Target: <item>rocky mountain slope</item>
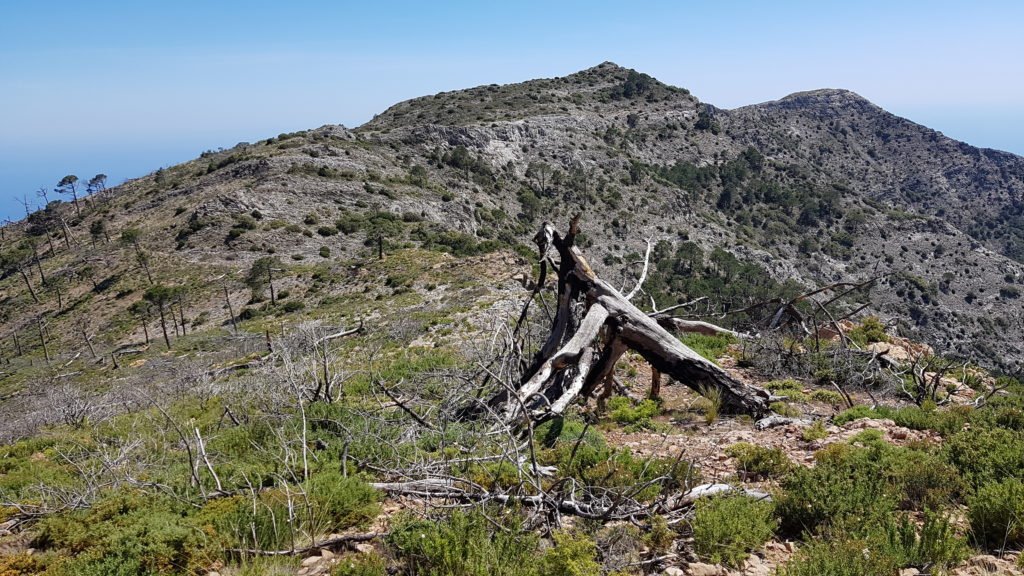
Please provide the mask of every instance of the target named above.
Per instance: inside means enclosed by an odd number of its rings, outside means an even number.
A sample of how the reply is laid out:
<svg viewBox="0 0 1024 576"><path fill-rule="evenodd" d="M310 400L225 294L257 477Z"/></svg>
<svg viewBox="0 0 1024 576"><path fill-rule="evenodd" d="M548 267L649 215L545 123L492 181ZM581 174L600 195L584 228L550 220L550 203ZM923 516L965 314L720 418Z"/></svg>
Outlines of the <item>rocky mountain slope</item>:
<svg viewBox="0 0 1024 576"><path fill-rule="evenodd" d="M870 547L875 575L950 567L964 574L1019 570L1020 524L1004 523L1014 539L999 541L1004 512L1017 515L1024 443L1020 384L961 362L1011 369L1024 357L1018 212L1024 158L958 144L843 91L817 91L730 111L715 108L643 74L608 63L566 77L443 93L397 104L360 128L326 126L215 151L72 203L58 202L0 230L0 551L0 572L60 574L154 573L287 574L481 573L464 566L439 568L456 542L490 574L581 573L818 574L824 562L858 567ZM871 287L830 303L834 290L783 309L812 328L843 326L847 337L794 330L750 339L697 335L685 342L737 378L772 390L774 412L796 418L776 428L718 414L722 401L668 385L659 401L641 399L653 377L647 364L630 352L614 365L616 392L605 412L575 406L522 437L485 414L470 422L461 408L522 377L529 354L545 340L554 294L530 295L539 274L530 240L544 220L561 228L581 214L578 243L601 278L634 287L648 245L652 269L636 302L646 310L698 299L690 313L749 332L764 331L775 309L749 309L750 303L789 298L841 281ZM762 494L694 504L697 483ZM930 343L945 357L914 364L926 347L896 337L897 332ZM451 514L453 501L475 507Z"/></svg>
<svg viewBox="0 0 1024 576"><path fill-rule="evenodd" d="M91 198L84 216L59 201L22 222L6 226L1 338L7 355L14 353L13 335L32 330L42 317L57 336L73 342L80 313L111 348L136 339L138 328L128 331L127 307L140 296L138 252L115 240L126 229L139 230L138 243L159 279L195 288L187 305L223 324L226 311L215 311L225 279L233 291L253 260L269 254L300 267L321 260L322 248L335 258L353 256L379 241L388 247L419 246L463 254L527 244L542 219L562 222L581 212L586 246L603 276L616 279L638 260L648 238L656 245L650 293L660 306L713 292L715 313L783 293L792 294L831 282L878 278L868 307L907 334L932 343L938 350L1007 369L1023 357L1019 223L1024 160L1006 153L976 149L892 115L847 91L822 90L729 111L701 103L684 89L667 86L645 75L607 63L566 77L448 92L397 104L355 131L334 125L243 144L164 169ZM34 302L19 271L32 268L39 257L38 276L41 303ZM65 312L62 301L90 303Z"/></svg>

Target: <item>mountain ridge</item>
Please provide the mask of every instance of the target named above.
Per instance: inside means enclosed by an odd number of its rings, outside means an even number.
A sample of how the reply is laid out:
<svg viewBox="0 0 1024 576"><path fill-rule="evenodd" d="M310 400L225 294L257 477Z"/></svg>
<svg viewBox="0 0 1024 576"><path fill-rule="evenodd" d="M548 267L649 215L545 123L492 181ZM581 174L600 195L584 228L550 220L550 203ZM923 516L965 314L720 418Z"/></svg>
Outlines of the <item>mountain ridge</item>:
<svg viewBox="0 0 1024 576"><path fill-rule="evenodd" d="M126 183L94 199L102 209L81 219L71 218L68 205L59 203L20 224L38 244L47 240L40 225L58 234L62 218L79 238L99 219L114 233L133 226L146 229L143 246L167 265L166 281L173 282L177 266L209 265L217 274L193 270L189 276L235 275L262 254L275 253L315 259L321 247L348 259L362 253L378 230L386 230L392 243L456 249L452 245L527 245L541 218L558 222L582 211L589 250L607 275L624 275L647 238L664 243L651 278L652 295L661 305L699 294L672 269L689 270L702 282L721 281L730 265L710 258L719 248L762 271L765 284L812 286L876 275L884 279L870 309L942 351L1008 367L1024 358L1017 284L1024 281L1019 259L1024 253L1021 193L1024 188L1024 158L974 148L889 113L849 90L825 89L794 93L779 100L727 110L703 103L685 89L668 86L645 74L608 62L564 77L451 91L400 102L355 129L328 125L215 152ZM19 310L38 309L18 285L16 269L7 267L7 318L16 318L0 338L33 326ZM42 267L69 278L80 274L85 258L57 245ZM104 256L121 284L133 275L132 256L122 251ZM679 264L676 252L693 244L701 253L699 267ZM122 304L101 292L90 295L115 310ZM407 221L390 224L373 215L388 214ZM727 307L756 296L733 294ZM137 338L138 331L110 338ZM56 313L44 301L43 314Z"/></svg>

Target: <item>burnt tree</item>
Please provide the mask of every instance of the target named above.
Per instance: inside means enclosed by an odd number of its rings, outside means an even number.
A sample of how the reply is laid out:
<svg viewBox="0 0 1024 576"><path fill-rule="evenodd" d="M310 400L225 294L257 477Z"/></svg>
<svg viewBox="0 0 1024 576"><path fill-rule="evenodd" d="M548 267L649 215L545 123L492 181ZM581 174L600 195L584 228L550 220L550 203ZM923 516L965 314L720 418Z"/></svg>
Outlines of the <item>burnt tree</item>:
<svg viewBox="0 0 1024 576"><path fill-rule="evenodd" d="M561 413L575 400L589 397L599 385L609 379L619 357L628 350L636 351L659 373L664 374L699 392L716 391L721 399L723 411L746 414L759 418L769 414L769 392L743 384L683 344L653 318L639 309L613 287L596 275L574 243L578 232L577 220L573 219L564 237L551 224L545 223L535 237L541 260L541 274L537 290L544 284L549 267L557 270L557 307L547 341L536 354L516 390L506 390L493 397L488 404L511 424L522 423L526 417L541 420Z"/></svg>

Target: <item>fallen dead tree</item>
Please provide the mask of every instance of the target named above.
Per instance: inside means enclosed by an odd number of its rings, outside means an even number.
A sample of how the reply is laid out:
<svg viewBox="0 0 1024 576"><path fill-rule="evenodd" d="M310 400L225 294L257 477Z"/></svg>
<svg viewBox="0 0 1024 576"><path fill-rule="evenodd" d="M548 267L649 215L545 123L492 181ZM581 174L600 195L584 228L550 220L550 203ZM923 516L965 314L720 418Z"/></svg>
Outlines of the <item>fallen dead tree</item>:
<svg viewBox="0 0 1024 576"><path fill-rule="evenodd" d="M569 480L573 488L560 493L554 490L537 494L512 494L489 491L478 485L461 479L445 478L431 478L402 482L385 482L369 483L372 487L390 494L477 504L514 505L604 522L611 521L631 521L646 520L657 514L669 516L687 514L698 499L729 493L741 494L761 500L771 500L770 494L740 488L727 484L712 483L699 485L684 491L671 491L652 502L642 502L634 497L648 487L671 482L671 478L666 476L656 478L625 490L604 489L599 495L596 487L579 486Z"/></svg>
<svg viewBox="0 0 1024 576"><path fill-rule="evenodd" d="M543 287L549 267L557 271L557 305L547 340L537 353L515 389L510 386L493 397L487 405L509 425L519 425L527 419L538 421L560 414L575 401L588 398L600 384L610 381L617 361L628 349L638 353L659 373L666 375L701 393L712 391L720 397L723 412L747 414L759 419L769 413L769 394L763 390L740 382L683 344L654 318L643 312L611 285L598 277L574 243L578 233L577 219L573 218L564 237L551 224L545 223L535 237L541 260L541 274L535 294Z"/></svg>

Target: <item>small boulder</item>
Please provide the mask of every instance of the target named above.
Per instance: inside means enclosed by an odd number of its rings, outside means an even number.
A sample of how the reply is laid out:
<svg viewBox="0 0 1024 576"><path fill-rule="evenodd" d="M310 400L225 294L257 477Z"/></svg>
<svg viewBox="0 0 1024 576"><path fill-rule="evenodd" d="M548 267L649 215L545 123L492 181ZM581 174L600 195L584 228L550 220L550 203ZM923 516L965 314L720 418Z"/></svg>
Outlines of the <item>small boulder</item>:
<svg viewBox="0 0 1024 576"><path fill-rule="evenodd" d="M727 576L728 572L723 567L719 566L697 562L688 565L688 571L691 576Z"/></svg>

